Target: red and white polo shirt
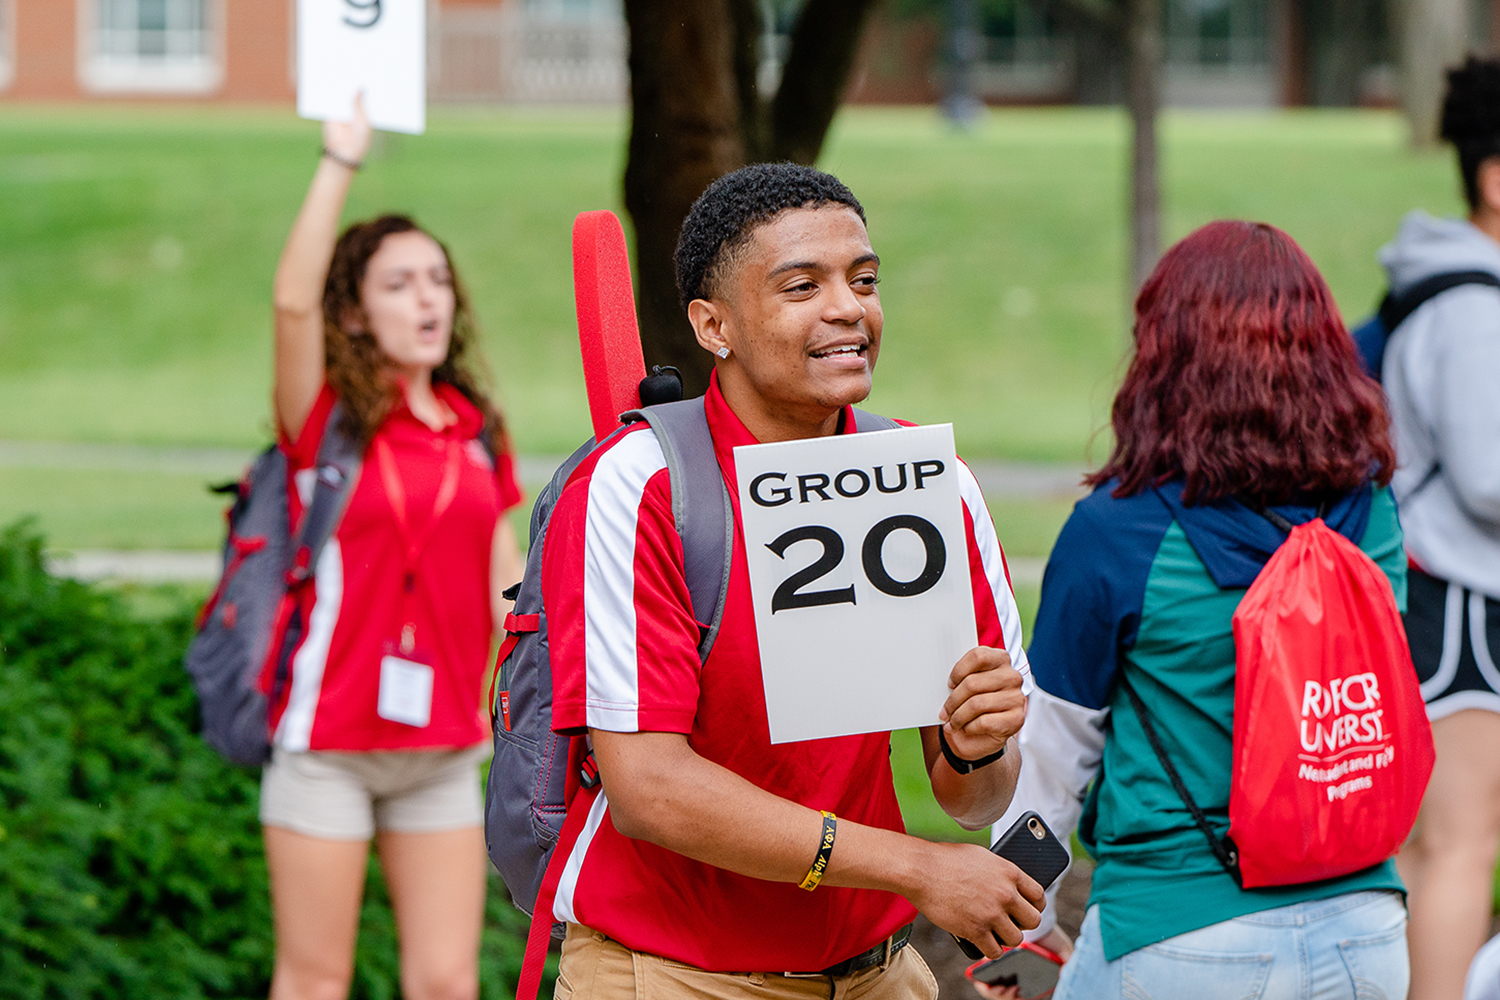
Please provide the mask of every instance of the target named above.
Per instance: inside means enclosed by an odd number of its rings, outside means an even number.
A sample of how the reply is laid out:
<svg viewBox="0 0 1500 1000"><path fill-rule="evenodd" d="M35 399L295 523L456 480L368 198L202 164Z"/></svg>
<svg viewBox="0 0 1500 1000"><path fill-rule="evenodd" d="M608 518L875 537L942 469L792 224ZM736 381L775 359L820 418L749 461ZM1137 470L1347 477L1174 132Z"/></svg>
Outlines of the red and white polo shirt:
<svg viewBox="0 0 1500 1000"><path fill-rule="evenodd" d="M455 388L439 382L433 389L458 419L440 432L430 429L400 401L376 431L337 531L320 554L313 585L299 594L306 630L290 661L290 674L268 716L274 742L287 750L376 751L470 746L488 738L481 706L494 625L490 597L490 568L493 536L498 518L522 499L509 453L493 461L476 439L482 428L482 414ZM412 625L411 657L433 667L430 721L420 727L379 717L377 710L383 657L399 650L404 626ZM318 448L335 394L325 386L297 441L281 440L294 472L290 499L294 524L310 498ZM382 475L378 449L384 448L399 481L408 527L403 534ZM458 454L456 491L435 525L428 527L449 462L450 444ZM426 535L406 592L408 540Z"/></svg>
<svg viewBox="0 0 1500 1000"><path fill-rule="evenodd" d="M720 468L735 502L736 541L721 629L706 664L698 658L699 626L691 613L680 538L674 528L668 471L655 435L642 423L591 455L568 482L548 528L543 586L554 680L553 727L560 732L592 728L615 732L660 731L686 733L695 752L779 796L865 825L904 831L892 780L887 733L771 745L734 474L733 447L757 442L727 405L714 380L705 401ZM611 822L608 795L600 792L563 872L554 909L556 919L584 924L630 947L713 971L806 971L824 968L873 946L916 916L912 904L892 893L824 886L814 892L731 873L618 833ZM1010 650L1019 671L1028 671L1004 559L977 483L965 466L961 477L971 576L980 643ZM853 433L853 416L846 412L842 425Z"/></svg>

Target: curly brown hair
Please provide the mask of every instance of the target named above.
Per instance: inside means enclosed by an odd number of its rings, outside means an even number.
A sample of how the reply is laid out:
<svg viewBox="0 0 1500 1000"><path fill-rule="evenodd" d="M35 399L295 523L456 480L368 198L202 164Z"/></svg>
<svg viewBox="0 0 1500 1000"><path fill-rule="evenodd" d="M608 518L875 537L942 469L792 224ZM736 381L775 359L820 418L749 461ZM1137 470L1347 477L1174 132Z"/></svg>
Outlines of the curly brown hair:
<svg viewBox="0 0 1500 1000"><path fill-rule="evenodd" d="M432 371L433 381L449 384L474 404L484 417L484 435L495 455L511 450L504 417L482 387L489 381L483 358L473 348L479 332L466 293L446 245L405 215L389 214L349 226L337 240L322 298L327 379L343 406L342 430L366 445L396 402L398 391L389 360L374 337L345 329L345 320L362 313L360 290L370 260L387 236L415 231L431 237L443 251L452 277L454 311L449 348L443 363Z"/></svg>

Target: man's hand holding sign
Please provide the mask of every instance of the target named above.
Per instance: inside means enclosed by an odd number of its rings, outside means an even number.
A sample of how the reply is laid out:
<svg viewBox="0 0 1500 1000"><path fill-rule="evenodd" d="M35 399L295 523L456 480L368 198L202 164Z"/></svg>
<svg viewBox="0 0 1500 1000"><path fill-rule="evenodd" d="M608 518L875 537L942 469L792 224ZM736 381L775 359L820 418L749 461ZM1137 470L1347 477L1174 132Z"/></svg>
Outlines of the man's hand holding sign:
<svg viewBox="0 0 1500 1000"><path fill-rule="evenodd" d="M586 841L574 848L554 916L598 932L610 945L570 927L561 972L574 985L589 976L602 946L658 955L704 970L765 970L841 977L878 964L889 989L869 996L930 996L930 979L905 944L914 909L993 956L1039 922L1042 888L1009 862L976 845L931 843L903 834L889 769L889 729L919 726L932 787L944 809L971 829L995 821L1009 802L1021 761L1010 741L1026 717L1019 623L997 540L972 475L956 458L946 425L855 433L853 405L868 396L883 323L876 287L878 265L857 202L839 182L805 167L749 167L715 183L690 213L678 250L679 282L699 343L718 358L705 406L720 468L733 503L737 541L718 640L702 664L694 652L703 625L684 609L682 548L672 529L672 502L655 440L644 428L619 434L593 466L581 466L558 501L547 538L545 595L557 682L553 724L561 732L587 727L602 783Z"/></svg>

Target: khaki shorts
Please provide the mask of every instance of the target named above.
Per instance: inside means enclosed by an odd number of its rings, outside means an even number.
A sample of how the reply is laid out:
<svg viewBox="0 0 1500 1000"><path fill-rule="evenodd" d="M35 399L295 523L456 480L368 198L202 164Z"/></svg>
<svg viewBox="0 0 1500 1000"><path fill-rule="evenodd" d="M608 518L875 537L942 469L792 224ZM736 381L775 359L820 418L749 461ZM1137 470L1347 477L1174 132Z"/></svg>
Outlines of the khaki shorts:
<svg viewBox="0 0 1500 1000"><path fill-rule="evenodd" d="M714 973L648 953L635 952L602 934L580 925L569 923L563 949L553 1000L782 1000L923 1000L938 1000L938 984L920 955L909 945L894 953L886 967L876 966L845 976L793 977L775 973Z"/></svg>
<svg viewBox="0 0 1500 1000"><path fill-rule="evenodd" d="M492 751L488 744L457 750L349 753L339 752L290 752L277 747L263 771L259 815L262 825L288 829L304 835L337 840L369 840L377 829L405 833L439 832L482 825L483 807L478 766Z"/></svg>

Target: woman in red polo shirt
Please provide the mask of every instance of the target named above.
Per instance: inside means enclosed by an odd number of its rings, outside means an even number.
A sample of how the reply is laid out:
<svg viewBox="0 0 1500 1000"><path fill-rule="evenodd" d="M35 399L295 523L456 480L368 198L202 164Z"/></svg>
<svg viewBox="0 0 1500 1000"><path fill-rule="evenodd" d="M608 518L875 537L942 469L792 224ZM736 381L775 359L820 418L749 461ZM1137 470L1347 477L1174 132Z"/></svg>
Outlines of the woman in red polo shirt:
<svg viewBox="0 0 1500 1000"><path fill-rule="evenodd" d="M275 406L282 442L295 472L290 498L294 519L310 497L319 444L336 403L341 429L365 445L362 468L337 531L319 556L314 585L300 595L306 629L269 711L274 750L263 776L261 810L276 932L272 999L347 996L369 847L373 837L388 883L399 930L402 994L410 1000L478 996L477 957L485 893L486 863L477 767L489 742L480 702L493 631L503 616L502 590L520 578L522 566L514 534L502 514L520 500L502 418L477 384L473 318L444 246L403 216L386 216L352 226L335 238L345 197L370 143L370 126L358 107L353 122L325 124L323 156L282 255L275 278Z"/></svg>

